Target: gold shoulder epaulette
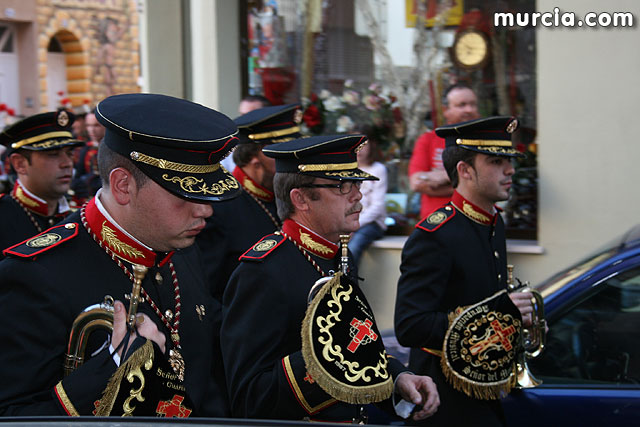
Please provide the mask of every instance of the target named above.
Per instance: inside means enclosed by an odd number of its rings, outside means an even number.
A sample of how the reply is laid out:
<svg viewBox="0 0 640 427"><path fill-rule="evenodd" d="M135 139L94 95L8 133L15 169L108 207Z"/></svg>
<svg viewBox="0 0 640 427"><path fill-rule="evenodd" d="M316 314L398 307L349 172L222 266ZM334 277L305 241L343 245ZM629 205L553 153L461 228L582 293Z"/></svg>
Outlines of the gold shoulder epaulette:
<svg viewBox="0 0 640 427"><path fill-rule="evenodd" d="M274 233L264 237L238 258L241 261L260 261L273 251L287 239L284 236L278 233Z"/></svg>
<svg viewBox="0 0 640 427"><path fill-rule="evenodd" d="M435 231L452 218L455 214L455 210L449 203L433 212L416 225L416 228L420 228L426 231L431 232Z"/></svg>
<svg viewBox="0 0 640 427"><path fill-rule="evenodd" d="M3 256L11 256L23 258L29 258L33 259L40 254L60 245L65 242L77 236L79 224L75 223L68 223L52 227L45 231L22 242L8 248L3 251Z"/></svg>

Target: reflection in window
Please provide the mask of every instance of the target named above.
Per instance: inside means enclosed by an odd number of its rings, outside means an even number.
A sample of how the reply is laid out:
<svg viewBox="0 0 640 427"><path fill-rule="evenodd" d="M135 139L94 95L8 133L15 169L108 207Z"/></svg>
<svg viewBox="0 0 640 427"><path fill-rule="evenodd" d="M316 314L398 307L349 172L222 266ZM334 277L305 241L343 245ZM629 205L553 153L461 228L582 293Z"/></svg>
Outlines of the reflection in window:
<svg viewBox="0 0 640 427"><path fill-rule="evenodd" d="M556 318L550 319L550 328L544 353L530 364L535 375L544 379L546 383L563 382L593 383L634 384L640 383L640 302L640 267L622 273L596 286L592 293L585 298L576 301Z"/></svg>

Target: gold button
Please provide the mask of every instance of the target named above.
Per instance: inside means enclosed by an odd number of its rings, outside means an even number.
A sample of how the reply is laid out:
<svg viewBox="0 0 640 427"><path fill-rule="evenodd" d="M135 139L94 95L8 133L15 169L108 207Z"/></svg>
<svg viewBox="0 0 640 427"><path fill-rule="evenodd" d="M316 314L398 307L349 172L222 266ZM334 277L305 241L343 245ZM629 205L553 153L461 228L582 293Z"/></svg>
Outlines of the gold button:
<svg viewBox="0 0 640 427"><path fill-rule="evenodd" d="M449 206L447 206L446 205L445 210L450 211L453 209Z"/></svg>
<svg viewBox="0 0 640 427"><path fill-rule="evenodd" d="M169 308L165 313L165 317L170 321L172 320L173 316L173 314L171 310Z"/></svg>
<svg viewBox="0 0 640 427"><path fill-rule="evenodd" d="M156 283L157 282L160 286L163 282L163 279L161 274L159 273L161 272L157 272L155 276Z"/></svg>
<svg viewBox="0 0 640 427"><path fill-rule="evenodd" d="M73 223L67 223L66 225L65 223L65 228L68 229L73 229L77 226Z"/></svg>
<svg viewBox="0 0 640 427"><path fill-rule="evenodd" d="M499 253L496 251L494 251L494 254L495 258L499 258Z"/></svg>
<svg viewBox="0 0 640 427"><path fill-rule="evenodd" d="M499 281L501 280L501 274L497 274L499 275L497 276Z"/></svg>

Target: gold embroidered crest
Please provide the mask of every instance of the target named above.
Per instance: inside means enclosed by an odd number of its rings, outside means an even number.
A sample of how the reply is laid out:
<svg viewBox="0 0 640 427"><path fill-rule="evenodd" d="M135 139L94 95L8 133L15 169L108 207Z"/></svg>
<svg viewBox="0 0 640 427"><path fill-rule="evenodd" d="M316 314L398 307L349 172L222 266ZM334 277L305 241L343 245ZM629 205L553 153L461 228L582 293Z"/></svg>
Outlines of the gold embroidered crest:
<svg viewBox="0 0 640 427"><path fill-rule="evenodd" d="M27 206L28 206L33 208L38 206L37 202L27 197L24 193L21 187L17 187L16 192L16 196L19 200L21 202Z"/></svg>
<svg viewBox="0 0 640 427"><path fill-rule="evenodd" d="M277 243L277 241L272 239L268 239L257 243L252 249L257 252L265 252L273 248Z"/></svg>
<svg viewBox="0 0 640 427"><path fill-rule="evenodd" d="M463 211L466 215L475 220L483 223L487 223L490 222L490 218L474 209L473 206L465 202L463 202Z"/></svg>
<svg viewBox="0 0 640 427"><path fill-rule="evenodd" d="M41 248L50 246L57 242L63 238L58 234L54 233L45 233L47 234L40 235L29 240L26 243L27 246L33 248Z"/></svg>
<svg viewBox="0 0 640 427"><path fill-rule="evenodd" d="M442 212L434 212L427 218L427 222L430 224L435 225L442 223L448 217Z"/></svg>
<svg viewBox="0 0 640 427"><path fill-rule="evenodd" d="M137 249L118 239L116 235L115 231L106 225L106 221L104 221L102 225L101 234L102 240L106 242L109 247L117 253L122 254L129 257L138 258L145 258L145 256L142 252Z"/></svg>
<svg viewBox="0 0 640 427"><path fill-rule="evenodd" d="M300 230L300 239L303 244L310 249L317 252L324 254L328 254L332 252L332 250L326 246L322 244L317 242L307 233L305 233Z"/></svg>
<svg viewBox="0 0 640 427"><path fill-rule="evenodd" d="M69 123L70 119L68 114L65 110L61 110L58 115L57 120L58 125L62 127L66 127Z"/></svg>
<svg viewBox="0 0 640 427"><path fill-rule="evenodd" d="M303 112L301 109L297 109L294 114L294 121L296 124L300 124L302 122L303 116Z"/></svg>
<svg viewBox="0 0 640 427"><path fill-rule="evenodd" d="M509 133L513 133L516 129L518 126L518 121L517 119L513 119L507 126L506 131Z"/></svg>
<svg viewBox="0 0 640 427"><path fill-rule="evenodd" d="M244 188L260 197L265 198L269 198L270 195L268 194L264 191L256 186L250 179L246 178L245 177L242 184Z"/></svg>

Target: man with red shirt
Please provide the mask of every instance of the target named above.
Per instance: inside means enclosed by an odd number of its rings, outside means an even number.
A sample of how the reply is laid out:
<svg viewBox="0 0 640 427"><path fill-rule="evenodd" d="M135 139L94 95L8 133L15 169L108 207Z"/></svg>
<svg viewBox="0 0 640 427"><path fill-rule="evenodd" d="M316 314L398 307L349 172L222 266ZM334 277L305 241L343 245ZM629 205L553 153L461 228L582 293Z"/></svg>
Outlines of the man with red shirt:
<svg viewBox="0 0 640 427"><path fill-rule="evenodd" d="M423 218L450 200L453 190L449 179L444 169L442 161L442 152L445 146L445 140L436 135L435 130L425 133L419 137L415 144L408 171L411 190L422 194L420 217ZM456 84L446 89L443 101L443 115L448 125L479 118L477 107L477 97L471 88L462 84Z"/></svg>

